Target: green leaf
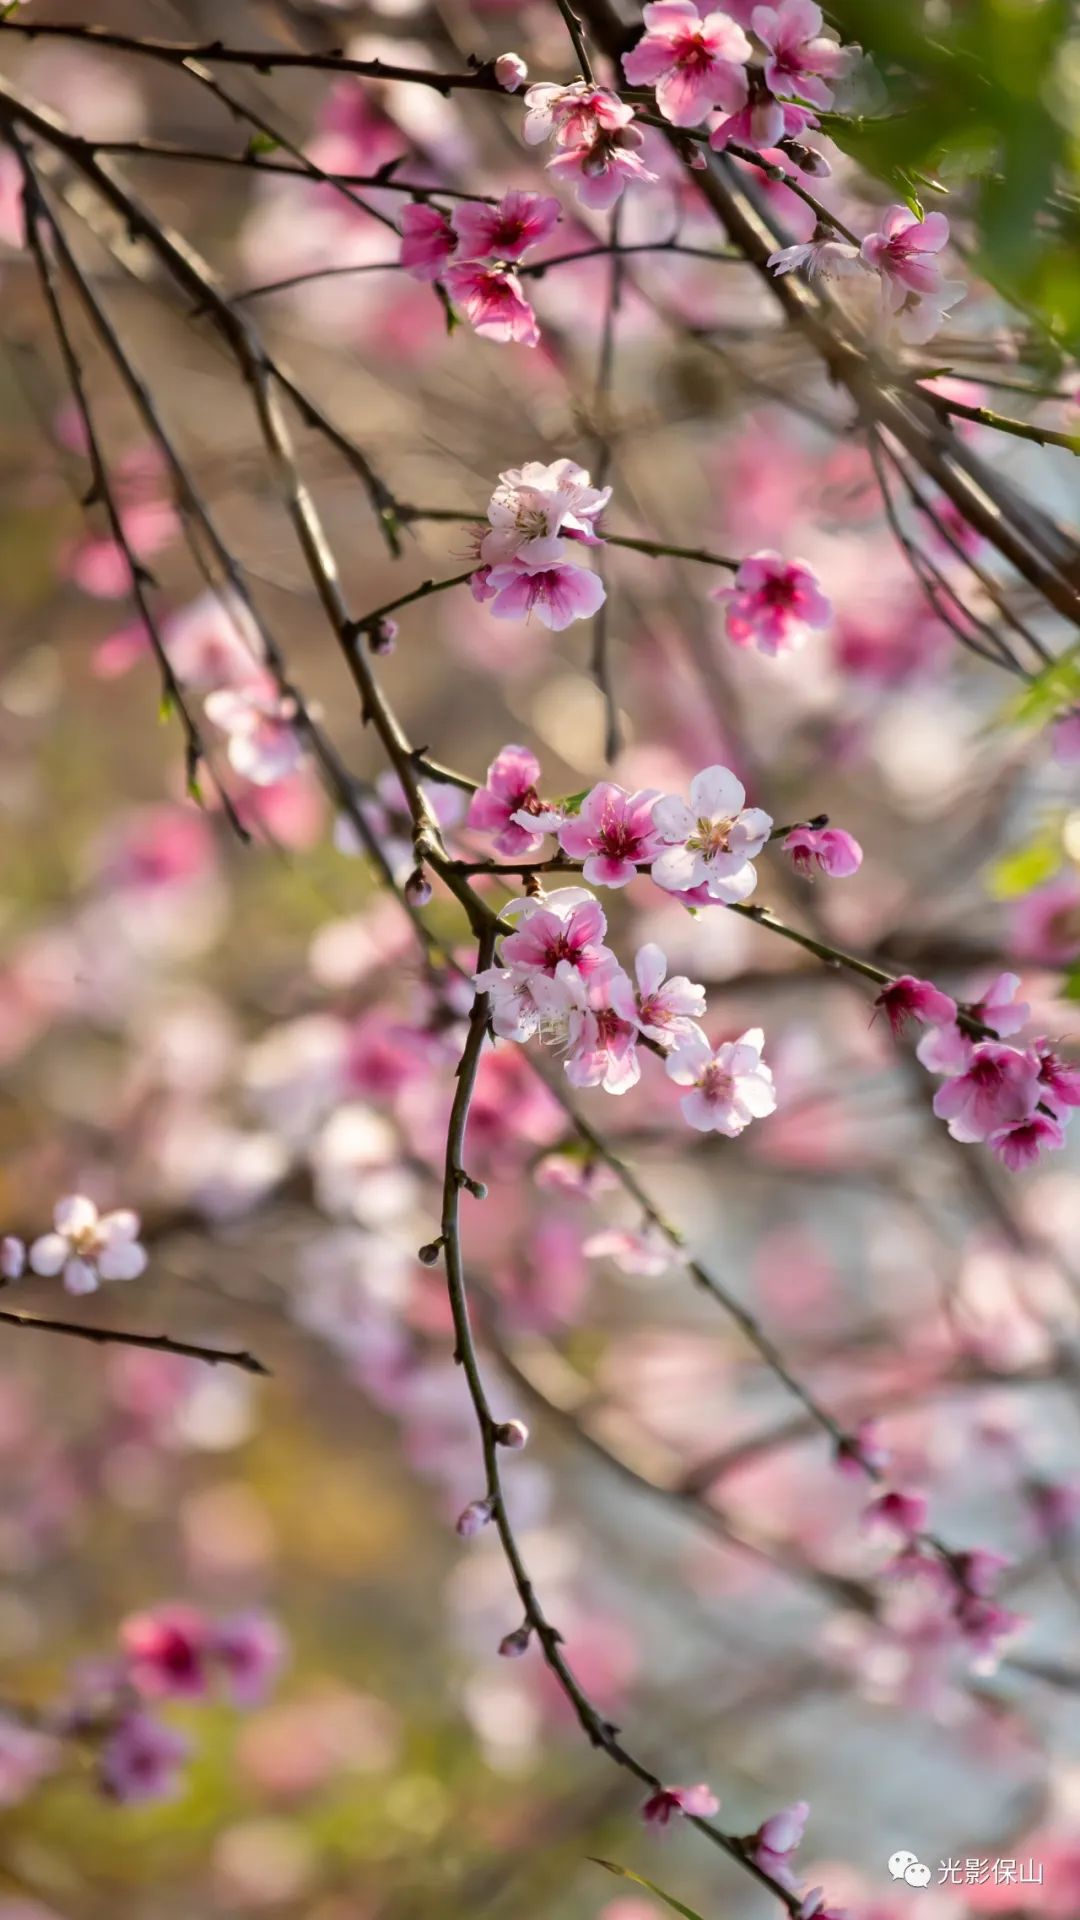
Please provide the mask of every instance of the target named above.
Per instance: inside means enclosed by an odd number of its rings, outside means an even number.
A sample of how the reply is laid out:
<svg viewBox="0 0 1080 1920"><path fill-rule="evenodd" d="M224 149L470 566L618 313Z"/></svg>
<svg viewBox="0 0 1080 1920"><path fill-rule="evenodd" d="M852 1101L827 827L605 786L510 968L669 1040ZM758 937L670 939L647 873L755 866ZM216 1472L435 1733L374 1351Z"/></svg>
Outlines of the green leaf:
<svg viewBox="0 0 1080 1920"><path fill-rule="evenodd" d="M1006 711L1004 719L1018 725L1043 725L1080 700L1080 645L1044 667L1028 687Z"/></svg>
<svg viewBox="0 0 1080 1920"><path fill-rule="evenodd" d="M1053 877L1062 864L1063 852L1059 837L1041 835L1028 844L1007 853L989 868L987 876L988 889L993 897L1003 901L1019 897Z"/></svg>
<svg viewBox="0 0 1080 1920"><path fill-rule="evenodd" d="M1080 967L1074 966L1064 975L1058 990L1058 996L1072 1003L1080 1002Z"/></svg>
<svg viewBox="0 0 1080 1920"><path fill-rule="evenodd" d="M554 804L563 812L568 815L575 815L580 812L582 803L592 789L587 788L571 795L562 797Z"/></svg>
<svg viewBox="0 0 1080 1920"><path fill-rule="evenodd" d="M249 159L255 159L263 155L271 154L279 149L280 143L278 139L268 132L257 131L249 138L245 151L245 157Z"/></svg>
<svg viewBox="0 0 1080 1920"><path fill-rule="evenodd" d="M591 1860L616 1876L630 1881L644 1888L666 1904L670 1909L681 1916L683 1920L702 1920L702 1917L691 1908L670 1895L650 1880L620 1865L598 1857L590 1856Z"/></svg>
<svg viewBox="0 0 1080 1920"><path fill-rule="evenodd" d="M176 711L176 705L174 697L169 690L164 690L160 696L158 706L158 718L160 723L167 723L174 715Z"/></svg>

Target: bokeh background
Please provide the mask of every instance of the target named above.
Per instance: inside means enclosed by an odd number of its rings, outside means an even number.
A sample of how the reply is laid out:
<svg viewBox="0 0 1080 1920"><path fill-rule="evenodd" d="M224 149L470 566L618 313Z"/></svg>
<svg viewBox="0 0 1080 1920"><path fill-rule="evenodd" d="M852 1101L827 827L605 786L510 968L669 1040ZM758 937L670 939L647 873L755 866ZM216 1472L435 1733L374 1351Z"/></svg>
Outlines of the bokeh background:
<svg viewBox="0 0 1080 1920"><path fill-rule="evenodd" d="M178 1799L145 1809L108 1804L78 1743L35 1785L10 1724L0 1741L0 1915L6 1920L271 1914L309 1919L657 1920L659 1903L607 1879L589 1855L624 1861L710 1914L766 1914L770 1901L690 1835L645 1836L634 1786L588 1749L535 1657L495 1656L517 1616L496 1542L457 1540L453 1516L479 1489L479 1461L438 1277L414 1259L432 1230L454 1048L400 1071L401 1028L432 1009L406 923L343 839L308 766L267 788L230 780L253 843L186 796L182 744L138 639L86 467L5 171L0 272L0 833L0 1225L32 1236L67 1190L141 1209L153 1257L145 1279L69 1304L49 1280L20 1281L15 1307L256 1350L271 1379L6 1327L0 1352L0 1697L15 1709L49 1703L78 1662L113 1649L122 1617L167 1598L276 1614L291 1658L264 1706L169 1709L196 1747ZM720 1029L765 1026L780 1110L739 1144L687 1135L670 1085L582 1103L827 1404L879 1421L902 1481L927 1485L942 1534L1011 1554L1028 1631L999 1672L973 1675L872 1627L827 1576L872 1576L882 1557L858 1525L863 1499L729 1325L673 1265L643 1274L584 1244L603 1227L639 1224L616 1192L586 1200L530 1178L566 1123L504 1048L475 1135L490 1198L466 1204L466 1247L499 1408L529 1421L533 1442L506 1470L531 1567L588 1688L665 1775L712 1782L735 1832L802 1796L814 1809L802 1860L862 1920L1077 1911L1079 1585L1071 1541L1039 1532L1031 1486L1075 1476L1079 1189L1065 1155L1016 1182L932 1121L929 1080L853 983L726 913L690 918L642 882L609 903L616 943L653 938L709 992ZM1038 1029L1076 1039L1080 832L1074 771L1010 716L1010 685L935 618L887 526L855 425L745 268L644 255L622 284L611 393L596 395L607 259L535 283L543 349L496 348L447 321L432 291L381 269L250 302L274 350L409 502L481 514L498 472L530 458L612 459L613 524L670 542L805 554L837 606L833 630L775 663L730 648L708 571L625 553L609 566L611 652L624 742L614 777L678 790L697 766L729 762L778 821L827 812L864 844L859 876L810 888L774 857L758 896L797 924L968 993L1014 963ZM60 167L48 180L74 246L169 421L305 691L358 779L383 772L291 541L245 391L210 330ZM584 631L498 624L463 590L409 608L382 676L414 740L476 778L508 739L532 745L552 796L601 777L603 718ZM561 71L565 28L549 7L31 1L26 14L172 37L331 48L447 66L521 45L536 71ZM245 71L229 84L328 169L371 171L403 153L418 178L521 183L517 103ZM124 177L213 263L231 294L313 267L393 263L395 235L312 182L127 154ZM243 152L248 134L198 82L163 63L4 35L2 70L91 139ZM392 561L341 452L300 428L301 458L356 609L467 565L464 528L417 525ZM166 617L182 623L204 591L142 432L97 346L77 328L89 388ZM895 1889L885 1861L900 1846L928 1858L1014 1855L1044 1863L1043 1887ZM995 440L1000 471L1058 515L1070 510L1069 454ZM1035 346L987 280L975 280L956 336L1034 358ZM622 235L716 240L667 174ZM1066 361L1046 351L1040 419L1076 424ZM844 207L869 210L888 194L834 153ZM452 941L463 934L452 903L437 897L432 922Z"/></svg>

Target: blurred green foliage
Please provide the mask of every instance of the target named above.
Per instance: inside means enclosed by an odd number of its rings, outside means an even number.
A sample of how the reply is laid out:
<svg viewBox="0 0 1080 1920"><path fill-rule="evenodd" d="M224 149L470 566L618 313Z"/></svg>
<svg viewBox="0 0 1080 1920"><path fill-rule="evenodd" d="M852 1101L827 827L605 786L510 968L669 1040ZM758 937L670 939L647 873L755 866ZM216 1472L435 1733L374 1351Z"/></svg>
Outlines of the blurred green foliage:
<svg viewBox="0 0 1080 1920"><path fill-rule="evenodd" d="M838 143L903 197L948 206L938 193L962 192L977 222L975 265L989 280L1027 311L1044 337L1048 355L1080 345L1080 24L1071 0L875 0L839 0L827 10L844 40L857 40L872 59L883 90L858 118L829 122Z"/></svg>

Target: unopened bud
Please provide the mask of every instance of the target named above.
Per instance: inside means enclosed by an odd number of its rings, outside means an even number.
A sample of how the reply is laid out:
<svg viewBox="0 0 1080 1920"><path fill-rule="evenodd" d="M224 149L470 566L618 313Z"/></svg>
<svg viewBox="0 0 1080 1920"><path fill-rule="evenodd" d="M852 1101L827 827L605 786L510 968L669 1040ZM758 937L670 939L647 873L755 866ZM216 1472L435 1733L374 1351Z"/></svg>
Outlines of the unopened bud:
<svg viewBox="0 0 1080 1920"><path fill-rule="evenodd" d="M426 905L432 897L432 887L421 868L417 867L408 878L403 889L406 901L413 906L420 907Z"/></svg>
<svg viewBox="0 0 1080 1920"><path fill-rule="evenodd" d="M496 1426L494 1437L498 1444L512 1451L522 1450L526 1446L530 1433L524 1422L515 1418Z"/></svg>
<svg viewBox="0 0 1080 1920"><path fill-rule="evenodd" d="M26 1251L24 1243L15 1236L9 1235L0 1240L0 1279L9 1282L18 1280L24 1272L26 1260Z"/></svg>
<svg viewBox="0 0 1080 1920"><path fill-rule="evenodd" d="M509 1659L519 1658L527 1652L530 1643L531 1631L529 1625L523 1625L517 1629L509 1633L501 1640L498 1650L500 1656Z"/></svg>
<svg viewBox="0 0 1080 1920"><path fill-rule="evenodd" d="M460 1184L477 1200L485 1200L488 1196L488 1189L485 1183L475 1179L462 1171L460 1178Z"/></svg>
<svg viewBox="0 0 1080 1920"><path fill-rule="evenodd" d="M369 646L372 653L378 655L387 655L393 651L399 631L398 623L392 619L383 617L379 619L368 631Z"/></svg>
<svg viewBox="0 0 1080 1920"><path fill-rule="evenodd" d="M439 1261L443 1244L441 1240L437 1240L419 1247L417 1257L423 1266L434 1267Z"/></svg>
<svg viewBox="0 0 1080 1920"><path fill-rule="evenodd" d="M474 1537L492 1520L492 1510L489 1500L478 1500L472 1502L461 1512L455 1524L455 1530L459 1537L467 1539Z"/></svg>
<svg viewBox="0 0 1080 1920"><path fill-rule="evenodd" d="M525 61L515 52L509 52L497 57L494 63L494 73L499 86L509 92L514 92L524 83L528 76L528 69Z"/></svg>

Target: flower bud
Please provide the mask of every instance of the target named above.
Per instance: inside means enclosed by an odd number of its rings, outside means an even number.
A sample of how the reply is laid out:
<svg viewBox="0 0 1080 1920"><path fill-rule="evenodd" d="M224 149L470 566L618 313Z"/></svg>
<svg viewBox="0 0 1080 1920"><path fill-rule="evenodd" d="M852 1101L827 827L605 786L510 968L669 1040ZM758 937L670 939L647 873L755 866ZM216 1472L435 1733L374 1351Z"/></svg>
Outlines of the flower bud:
<svg viewBox="0 0 1080 1920"><path fill-rule="evenodd" d="M432 887L421 868L417 867L408 878L403 889L405 900L411 905L418 907L426 905L432 897Z"/></svg>
<svg viewBox="0 0 1080 1920"><path fill-rule="evenodd" d="M455 1529L459 1537L466 1539L474 1537L491 1521L492 1513L490 1500L478 1500L470 1503L459 1516L455 1524Z"/></svg>
<svg viewBox="0 0 1080 1920"><path fill-rule="evenodd" d="M515 52L508 52L497 57L494 63L494 73L499 86L509 92L514 92L524 83L528 76L528 69L524 60Z"/></svg>
<svg viewBox="0 0 1080 1920"><path fill-rule="evenodd" d="M438 1263L442 1247L442 1240L436 1240L420 1247L417 1257L422 1265L432 1267Z"/></svg>
<svg viewBox="0 0 1080 1920"><path fill-rule="evenodd" d="M499 1645L498 1651L500 1656L509 1659L519 1658L527 1652L530 1643L531 1629L525 1624L504 1636Z"/></svg>
<svg viewBox="0 0 1080 1920"><path fill-rule="evenodd" d="M398 623L392 619L384 617L378 620L369 631L369 648L372 653L381 656L393 652L399 630Z"/></svg>
<svg viewBox="0 0 1080 1920"><path fill-rule="evenodd" d="M0 1279L7 1282L18 1280L25 1269L26 1251L24 1243L15 1236L9 1235L0 1240Z"/></svg>
<svg viewBox="0 0 1080 1920"><path fill-rule="evenodd" d="M494 1437L498 1444L512 1451L522 1450L526 1446L530 1433L524 1422L515 1418L496 1426Z"/></svg>

